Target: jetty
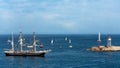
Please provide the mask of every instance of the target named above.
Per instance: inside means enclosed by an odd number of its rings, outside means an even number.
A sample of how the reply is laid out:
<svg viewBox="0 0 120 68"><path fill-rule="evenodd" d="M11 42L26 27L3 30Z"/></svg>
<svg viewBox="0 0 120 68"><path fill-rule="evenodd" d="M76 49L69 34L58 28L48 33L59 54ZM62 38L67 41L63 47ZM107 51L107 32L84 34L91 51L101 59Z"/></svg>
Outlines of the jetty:
<svg viewBox="0 0 120 68"><path fill-rule="evenodd" d="M120 46L97 46L95 47L95 46L89 49L87 49L87 50L99 52L109 52L120 51Z"/></svg>
<svg viewBox="0 0 120 68"><path fill-rule="evenodd" d="M111 39L112 41L111 37L108 37L107 44L108 45L102 45L94 46L90 48L86 49L88 50L98 52L109 52L120 51L120 46L117 46L111 45ZM100 38L100 34L99 32L98 39L98 43L102 42L101 41Z"/></svg>

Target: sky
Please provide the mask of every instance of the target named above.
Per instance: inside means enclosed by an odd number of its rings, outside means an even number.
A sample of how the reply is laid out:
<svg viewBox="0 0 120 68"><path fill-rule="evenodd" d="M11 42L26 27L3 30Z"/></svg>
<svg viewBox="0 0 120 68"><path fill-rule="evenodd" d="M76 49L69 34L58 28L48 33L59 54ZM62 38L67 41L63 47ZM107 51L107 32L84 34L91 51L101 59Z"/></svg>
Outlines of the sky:
<svg viewBox="0 0 120 68"><path fill-rule="evenodd" d="M99 32L103 33L104 34L120 34L120 0L0 0L0 34L10 34L11 32L18 33L21 31L26 34L32 34L30 33L35 32L38 34L96 34Z"/></svg>

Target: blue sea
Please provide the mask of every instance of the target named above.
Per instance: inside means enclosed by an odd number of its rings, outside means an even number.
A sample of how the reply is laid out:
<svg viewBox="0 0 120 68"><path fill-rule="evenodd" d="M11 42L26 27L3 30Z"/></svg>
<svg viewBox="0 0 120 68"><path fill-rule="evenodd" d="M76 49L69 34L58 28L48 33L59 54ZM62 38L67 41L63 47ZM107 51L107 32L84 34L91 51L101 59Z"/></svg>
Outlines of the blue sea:
<svg viewBox="0 0 120 68"><path fill-rule="evenodd" d="M120 68L120 52L93 52L85 50L93 46L97 46L98 45L97 40L97 35L93 34L79 35L41 35L37 34L36 36L40 43L44 45L44 48L39 48L38 46L38 50L40 49L42 50L47 49L51 49L52 51L46 54L45 53L45 57L31 57L9 56L5 56L4 51L4 49L10 49L11 47L7 41L9 39L11 39L11 35L0 35L0 68ZM112 39L112 45L120 46L120 35L109 35ZM30 43L30 42L32 39L32 35L27 34L22 36L25 38L25 42L23 43ZM103 41L99 44L103 45L106 45L107 43L107 41L108 35L101 35L101 39ZM18 43L18 41L19 35L14 35L15 45L19 44ZM51 42L52 38L54 41L54 43L52 45ZM69 48L69 44L70 45L74 46L71 48ZM71 43L68 42L69 39L71 39ZM65 38L66 36L68 40L65 40ZM25 47L24 45L23 47Z"/></svg>

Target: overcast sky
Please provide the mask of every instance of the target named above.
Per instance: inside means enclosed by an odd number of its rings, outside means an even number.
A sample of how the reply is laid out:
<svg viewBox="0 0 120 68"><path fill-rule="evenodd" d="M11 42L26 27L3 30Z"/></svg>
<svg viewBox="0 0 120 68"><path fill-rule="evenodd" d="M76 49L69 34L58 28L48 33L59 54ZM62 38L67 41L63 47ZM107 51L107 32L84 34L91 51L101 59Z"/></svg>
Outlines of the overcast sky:
<svg viewBox="0 0 120 68"><path fill-rule="evenodd" d="M107 34L120 34L120 0L0 0L0 34L10 34L11 32L18 33L21 31L24 33L30 33L35 32L39 34L95 34L99 32Z"/></svg>

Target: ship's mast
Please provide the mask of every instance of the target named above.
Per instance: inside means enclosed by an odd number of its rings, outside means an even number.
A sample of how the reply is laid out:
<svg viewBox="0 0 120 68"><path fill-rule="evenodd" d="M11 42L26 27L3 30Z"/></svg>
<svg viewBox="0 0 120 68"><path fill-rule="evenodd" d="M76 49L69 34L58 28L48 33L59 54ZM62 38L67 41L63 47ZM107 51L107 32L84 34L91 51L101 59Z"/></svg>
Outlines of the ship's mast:
<svg viewBox="0 0 120 68"><path fill-rule="evenodd" d="M22 32L20 32L19 41L20 48L20 52L24 51L22 49L23 41L22 36Z"/></svg>
<svg viewBox="0 0 120 68"><path fill-rule="evenodd" d="M36 44L37 40L36 42L35 32L33 32L33 51L36 52Z"/></svg>
<svg viewBox="0 0 120 68"><path fill-rule="evenodd" d="M12 50L14 53L14 41L13 32L12 35L12 41L11 39Z"/></svg>

